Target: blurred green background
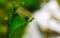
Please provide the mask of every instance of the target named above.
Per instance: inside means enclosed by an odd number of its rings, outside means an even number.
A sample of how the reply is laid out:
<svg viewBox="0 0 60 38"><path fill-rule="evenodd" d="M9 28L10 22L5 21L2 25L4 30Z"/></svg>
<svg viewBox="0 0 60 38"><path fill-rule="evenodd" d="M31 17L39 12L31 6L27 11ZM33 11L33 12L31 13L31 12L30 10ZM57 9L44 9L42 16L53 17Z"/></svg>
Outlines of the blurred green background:
<svg viewBox="0 0 60 38"><path fill-rule="evenodd" d="M27 19L28 19L28 17L23 16L23 14L20 14L20 15L16 11L18 8L22 7L25 8L27 11L30 11L30 13L33 13L35 10L38 10L40 8L40 3L41 3L40 0L0 0L0 38L22 38L22 36L26 27L28 22ZM22 15L23 17L19 16ZM24 11L23 11L24 12ZM23 18L24 17L24 18Z"/></svg>

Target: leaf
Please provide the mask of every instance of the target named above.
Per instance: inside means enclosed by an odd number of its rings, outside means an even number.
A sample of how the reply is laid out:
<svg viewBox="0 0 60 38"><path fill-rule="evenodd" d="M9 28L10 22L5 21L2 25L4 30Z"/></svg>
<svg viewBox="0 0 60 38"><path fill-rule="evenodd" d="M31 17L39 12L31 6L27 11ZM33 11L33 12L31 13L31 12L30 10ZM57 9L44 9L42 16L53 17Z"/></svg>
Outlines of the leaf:
<svg viewBox="0 0 60 38"><path fill-rule="evenodd" d="M22 25L26 24L26 21L24 19L17 15L12 21L10 29L9 37L11 37L13 33L17 30L18 30L18 28L24 26ZM23 30L23 29L22 28L22 30ZM21 30L20 29L20 31L21 31ZM18 32L19 31L17 31L17 32Z"/></svg>

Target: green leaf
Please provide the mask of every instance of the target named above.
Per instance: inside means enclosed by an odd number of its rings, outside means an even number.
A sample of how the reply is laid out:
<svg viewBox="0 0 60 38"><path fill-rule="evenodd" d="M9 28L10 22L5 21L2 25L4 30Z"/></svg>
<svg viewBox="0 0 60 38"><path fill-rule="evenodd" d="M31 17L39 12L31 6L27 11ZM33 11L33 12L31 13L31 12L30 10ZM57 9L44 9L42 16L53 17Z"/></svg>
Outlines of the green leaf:
<svg viewBox="0 0 60 38"><path fill-rule="evenodd" d="M11 24L10 30L9 37L12 37L12 34L17 30L18 30L18 28L24 26L22 25L26 24L26 21L24 19L17 15L12 21ZM23 30L24 29L20 28L21 29ZM20 30L20 31L21 31L22 30ZM18 32L18 31L17 31L17 32Z"/></svg>

